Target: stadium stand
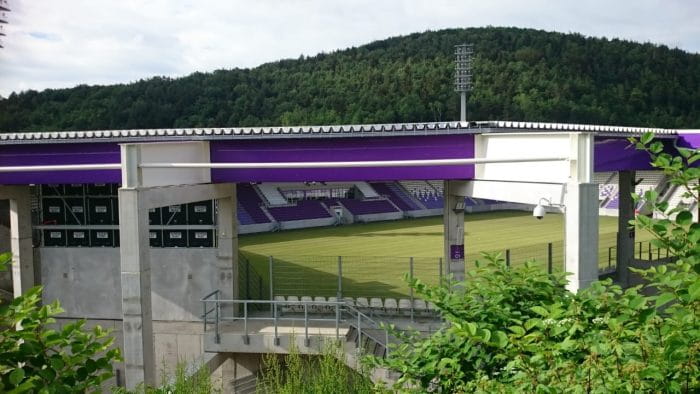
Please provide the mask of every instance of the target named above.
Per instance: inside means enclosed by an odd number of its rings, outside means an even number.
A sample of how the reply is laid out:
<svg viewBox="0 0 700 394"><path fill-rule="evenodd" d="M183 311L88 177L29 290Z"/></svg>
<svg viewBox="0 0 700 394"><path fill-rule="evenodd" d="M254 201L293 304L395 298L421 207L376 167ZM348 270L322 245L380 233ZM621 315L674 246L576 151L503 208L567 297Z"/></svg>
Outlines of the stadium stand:
<svg viewBox="0 0 700 394"><path fill-rule="evenodd" d="M243 207L240 203L241 202L238 202L237 207L237 213L238 219L240 224L243 225L255 224L255 222L253 219Z"/></svg>
<svg viewBox="0 0 700 394"><path fill-rule="evenodd" d="M435 193L427 193L418 196L419 201L428 209L442 209L444 205L443 199L443 195L438 195Z"/></svg>
<svg viewBox="0 0 700 394"><path fill-rule="evenodd" d="M306 187L306 191L318 191L318 193L306 193L305 198L288 200L276 185L266 185L238 184L238 218L241 225L271 224L278 228L297 228L284 226L284 222L296 222L295 226L303 220L331 219L336 216L328 209L332 206L341 205L346 209L346 213L354 216L363 215L392 214L388 216L378 216L368 220L390 220L400 218L397 213L411 212L412 215L437 215L436 210L443 209L443 182L438 180L414 181L357 183L353 183L355 193L346 193L344 198L336 197L328 198L329 195L339 195L332 185L319 184L318 190ZM599 201L602 215L614 215L619 206L618 172L602 172L594 174L594 182L599 185ZM655 189L673 205L683 201L680 190L665 185L665 177L660 171L637 171L636 193L641 194L648 190ZM485 211L503 208L503 202L483 199L465 198L465 206L472 212ZM333 223L316 221L315 225L330 225ZM641 212L645 211L641 202L637 209ZM369 199L367 194L377 196ZM262 227L259 231L269 231Z"/></svg>
<svg viewBox="0 0 700 394"><path fill-rule="evenodd" d="M344 199L330 199L325 201L327 201L327 205L331 205L339 203L354 215L359 215L374 214L390 212L398 212L399 210L386 199L366 200Z"/></svg>
<svg viewBox="0 0 700 394"><path fill-rule="evenodd" d="M608 200L604 207L610 209L618 209L619 207L619 193L616 193L613 197Z"/></svg>
<svg viewBox="0 0 700 394"><path fill-rule="evenodd" d="M240 204L253 222L254 223L269 223L270 220L260 206L264 204L262 200L255 189L253 185L246 183L240 183L237 188L237 197ZM241 216L239 214L239 221L241 220Z"/></svg>
<svg viewBox="0 0 700 394"><path fill-rule="evenodd" d="M371 186L381 195L389 199L401 210L406 211L420 210L421 209L403 189L399 183L395 182L384 182L380 183L370 183Z"/></svg>
<svg viewBox="0 0 700 394"><path fill-rule="evenodd" d="M296 205L275 207L268 207L267 209L276 221L287 221L313 219L333 217L322 204L317 200L303 200L297 202Z"/></svg>

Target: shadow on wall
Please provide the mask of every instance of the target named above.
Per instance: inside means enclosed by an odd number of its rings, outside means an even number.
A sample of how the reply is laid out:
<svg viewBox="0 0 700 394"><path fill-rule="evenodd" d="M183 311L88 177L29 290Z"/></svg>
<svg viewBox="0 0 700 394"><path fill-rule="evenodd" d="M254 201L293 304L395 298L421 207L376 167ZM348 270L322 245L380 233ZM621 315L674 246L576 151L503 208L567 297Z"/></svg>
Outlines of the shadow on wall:
<svg viewBox="0 0 700 394"><path fill-rule="evenodd" d="M10 238L10 234L9 223L6 225L1 222L3 216L9 212L7 206L3 209L3 203L1 200L0 203L0 253L3 253L11 251ZM0 290L13 292L11 271L9 269L0 273Z"/></svg>

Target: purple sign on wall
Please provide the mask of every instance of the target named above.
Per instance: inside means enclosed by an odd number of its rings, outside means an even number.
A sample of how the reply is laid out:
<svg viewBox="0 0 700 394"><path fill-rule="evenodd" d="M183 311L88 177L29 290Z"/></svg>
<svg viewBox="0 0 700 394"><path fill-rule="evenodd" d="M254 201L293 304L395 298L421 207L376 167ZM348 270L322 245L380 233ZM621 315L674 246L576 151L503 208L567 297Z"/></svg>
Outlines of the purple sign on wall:
<svg viewBox="0 0 700 394"><path fill-rule="evenodd" d="M450 256L451 260L460 260L464 259L464 245L450 245Z"/></svg>

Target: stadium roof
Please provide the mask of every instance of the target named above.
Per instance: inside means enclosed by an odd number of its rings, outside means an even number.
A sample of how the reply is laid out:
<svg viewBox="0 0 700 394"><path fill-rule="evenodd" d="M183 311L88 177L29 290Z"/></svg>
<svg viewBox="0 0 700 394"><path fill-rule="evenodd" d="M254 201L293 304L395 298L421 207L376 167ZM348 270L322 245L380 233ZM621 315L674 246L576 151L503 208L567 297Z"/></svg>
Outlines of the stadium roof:
<svg viewBox="0 0 700 394"><path fill-rule="evenodd" d="M558 123L502 121L479 121L477 122L438 122L416 123L372 124L312 126L240 127L224 128L137 129L129 130L62 131L42 132L21 132L0 134L0 144L11 144L41 142L127 142L189 140L202 140L264 138L361 137L374 136L425 135L456 134L477 134L493 132L541 131L546 132L589 132L612 135L638 135L648 131L660 135L675 135L683 130L672 129Z"/></svg>

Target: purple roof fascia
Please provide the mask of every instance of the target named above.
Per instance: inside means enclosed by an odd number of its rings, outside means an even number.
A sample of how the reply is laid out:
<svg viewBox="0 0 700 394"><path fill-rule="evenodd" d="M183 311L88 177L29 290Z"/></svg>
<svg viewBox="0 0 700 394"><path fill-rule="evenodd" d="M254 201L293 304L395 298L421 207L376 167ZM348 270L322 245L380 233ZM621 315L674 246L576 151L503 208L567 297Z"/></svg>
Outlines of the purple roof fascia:
<svg viewBox="0 0 700 394"><path fill-rule="evenodd" d="M625 138L605 138L595 138L594 156L595 160L594 167L594 172L602 172L628 170L652 170L653 168L650 164L650 157L647 152L638 150Z"/></svg>
<svg viewBox="0 0 700 394"><path fill-rule="evenodd" d="M679 137L676 144L680 147L696 149L700 149L700 132L696 133L679 133Z"/></svg>
<svg viewBox="0 0 700 394"><path fill-rule="evenodd" d="M399 160L462 158L472 158L474 154L474 136L466 134L458 135L436 135L429 138L418 136L321 139L308 139L246 140L212 141L210 147L211 162L289 162ZM359 181L450 179L470 179L474 177L474 166L470 165L454 166L395 167L298 169L212 169L212 182L293 182L316 181Z"/></svg>
<svg viewBox="0 0 700 394"><path fill-rule="evenodd" d="M0 145L0 166L62 165L69 164L97 164L120 163L120 146L115 143L96 143L94 144L40 144ZM121 175L119 170L82 170L74 171L43 171L0 173L0 184L41 184L64 183L117 183L121 181Z"/></svg>

